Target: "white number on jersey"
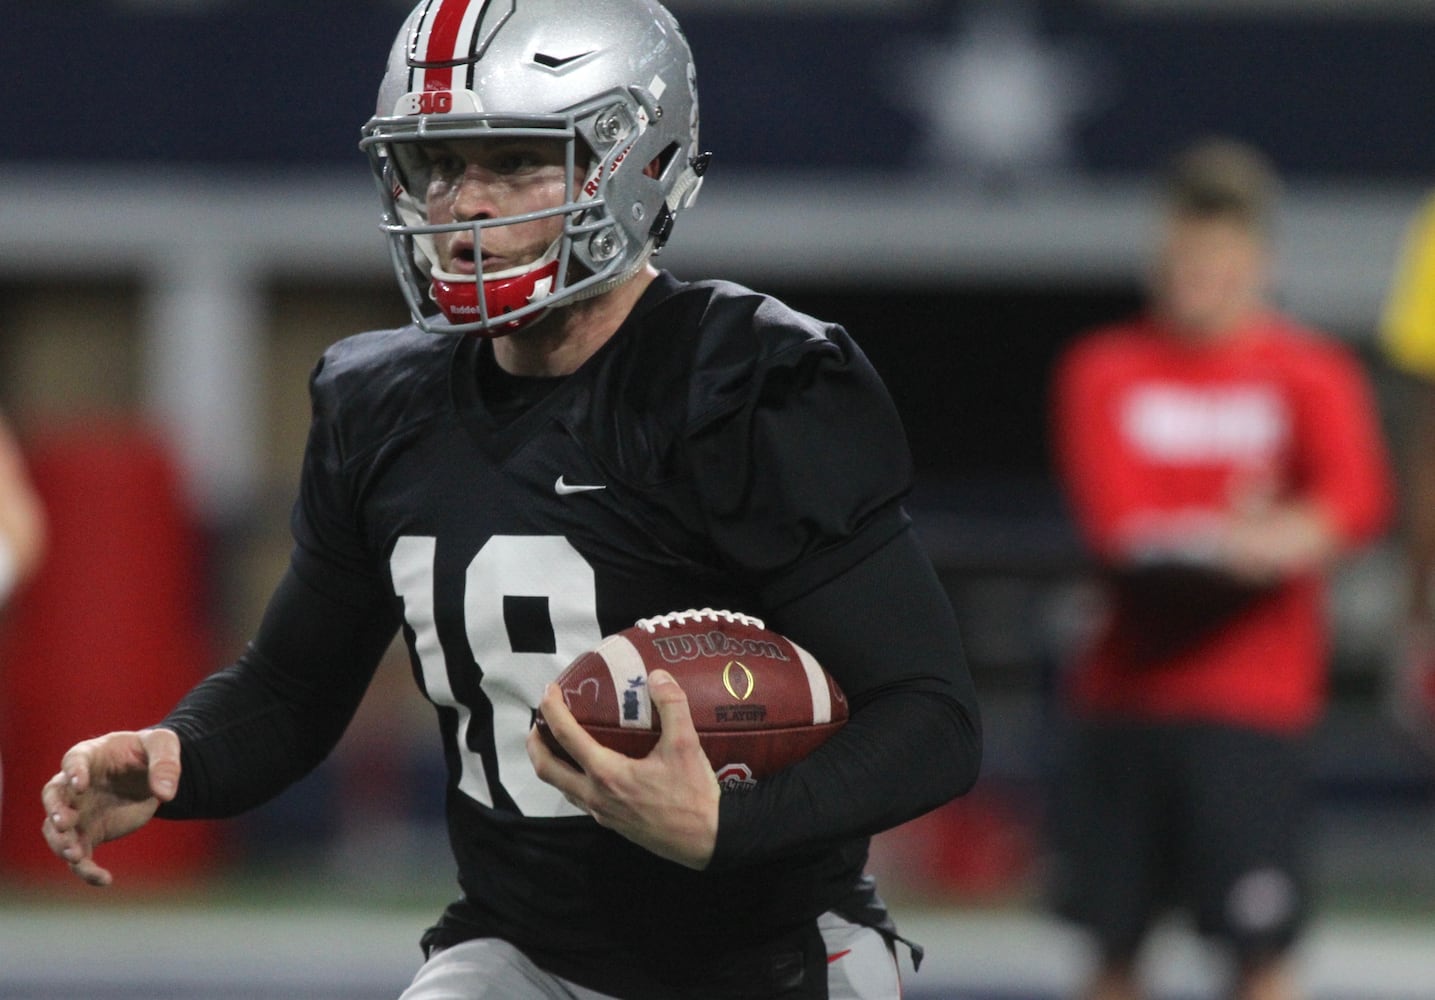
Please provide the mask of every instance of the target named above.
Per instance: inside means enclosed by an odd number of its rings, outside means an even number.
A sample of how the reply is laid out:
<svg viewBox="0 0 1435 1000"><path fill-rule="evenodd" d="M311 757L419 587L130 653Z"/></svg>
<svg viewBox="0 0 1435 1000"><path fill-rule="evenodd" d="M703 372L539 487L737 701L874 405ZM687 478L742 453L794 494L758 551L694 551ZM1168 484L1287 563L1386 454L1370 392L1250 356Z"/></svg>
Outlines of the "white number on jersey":
<svg viewBox="0 0 1435 1000"><path fill-rule="evenodd" d="M493 724L490 738L499 774L487 774L481 756L468 748L474 706L456 698L435 620L434 569L437 540L431 536L399 538L389 563L396 592L401 596L428 698L436 705L457 710L457 747L462 769L458 789L475 801L492 808L499 784L525 816L559 816L579 814L558 791L536 778L524 747L532 715L545 687L568 663L600 642L593 568L562 536L494 536L482 547L466 569L462 599L467 644L480 671L479 693L491 708ZM556 650L552 653L518 652L512 648L504 618L505 597L542 597L547 601Z"/></svg>

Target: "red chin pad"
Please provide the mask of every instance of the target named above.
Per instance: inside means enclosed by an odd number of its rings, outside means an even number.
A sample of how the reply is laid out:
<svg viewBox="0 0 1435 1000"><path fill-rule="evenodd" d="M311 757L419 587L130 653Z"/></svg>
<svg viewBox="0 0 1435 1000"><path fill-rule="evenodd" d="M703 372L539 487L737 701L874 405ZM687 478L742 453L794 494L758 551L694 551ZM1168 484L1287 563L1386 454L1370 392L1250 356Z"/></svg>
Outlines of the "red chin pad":
<svg viewBox="0 0 1435 1000"><path fill-rule="evenodd" d="M491 325L477 333L481 336L497 337L505 335L532 323L546 314L546 310L538 310L515 321L499 322L501 316L529 305L536 297L537 286L547 278L548 288L544 295L550 293L558 271L558 261L552 261L521 275L482 283L486 309ZM454 324L466 324L482 321L478 300L478 281L447 281L435 278L431 280L432 295L445 317Z"/></svg>

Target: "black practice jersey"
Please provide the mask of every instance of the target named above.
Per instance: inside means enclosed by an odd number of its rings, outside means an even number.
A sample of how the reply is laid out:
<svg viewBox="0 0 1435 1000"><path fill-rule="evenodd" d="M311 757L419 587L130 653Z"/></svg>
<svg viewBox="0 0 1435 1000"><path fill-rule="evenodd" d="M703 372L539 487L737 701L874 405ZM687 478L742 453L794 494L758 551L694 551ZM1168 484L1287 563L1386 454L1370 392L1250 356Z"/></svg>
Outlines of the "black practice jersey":
<svg viewBox="0 0 1435 1000"><path fill-rule="evenodd" d="M508 938L556 972L606 991L655 996L706 960L809 922L821 911L862 901L867 836L959 794L976 777L976 708L948 606L899 506L911 475L904 434L886 391L848 334L734 284L681 282L662 273L618 332L574 374L546 385L515 385L495 369L487 341L401 329L353 336L329 349L312 377L314 416L294 518L295 557L254 644L237 665L205 682L166 721L184 736L184 785L165 815L227 814L272 794L329 750L349 719L388 637L401 627L420 688L436 709L449 771L447 821L463 894L428 938L438 945L481 934ZM716 855L704 873L666 862L599 827L533 774L524 743L545 684L602 637L646 617L704 606L756 614L812 651L848 692L853 721L812 757L750 793L724 795ZM254 760L257 730L299 762ZM668 940L665 960L651 944Z"/></svg>

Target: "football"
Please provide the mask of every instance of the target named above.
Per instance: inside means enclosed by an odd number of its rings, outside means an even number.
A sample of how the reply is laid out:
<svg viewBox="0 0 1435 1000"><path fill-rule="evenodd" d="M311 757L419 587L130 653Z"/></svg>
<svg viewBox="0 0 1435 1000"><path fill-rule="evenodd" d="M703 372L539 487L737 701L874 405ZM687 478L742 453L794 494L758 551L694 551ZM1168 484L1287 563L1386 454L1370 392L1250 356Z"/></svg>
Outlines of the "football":
<svg viewBox="0 0 1435 1000"><path fill-rule="evenodd" d="M724 790L741 791L810 754L846 722L849 708L839 685L807 651L753 617L734 612L704 609L677 612L645 620L605 638L597 647L573 660L556 681L574 718L602 745L636 758L646 755L658 741L661 723L648 695L647 676L652 669L666 669L683 689L703 748ZM535 722L544 741L561 757L570 761L539 711Z"/></svg>

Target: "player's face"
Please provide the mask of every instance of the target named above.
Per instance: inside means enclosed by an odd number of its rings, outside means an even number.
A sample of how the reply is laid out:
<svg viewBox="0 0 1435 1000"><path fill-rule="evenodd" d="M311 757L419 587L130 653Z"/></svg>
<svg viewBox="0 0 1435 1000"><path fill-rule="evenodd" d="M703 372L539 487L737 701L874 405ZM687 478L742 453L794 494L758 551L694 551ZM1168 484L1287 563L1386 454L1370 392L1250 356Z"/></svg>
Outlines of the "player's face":
<svg viewBox="0 0 1435 1000"><path fill-rule="evenodd" d="M430 223L437 224L474 221L519 215L560 206L566 201L565 147L563 141L543 139L502 139L431 143L422 147L429 167L425 198ZM441 269L456 274L493 273L529 264L540 258L562 231L563 217L552 216L532 221L481 230L481 245L476 246L474 231L441 233L434 236Z"/></svg>
<svg viewBox="0 0 1435 1000"><path fill-rule="evenodd" d="M1263 299L1267 267L1265 243L1260 234L1237 219L1176 217L1168 220L1155 278L1156 304L1163 316L1185 334L1200 339L1220 336L1244 319Z"/></svg>

